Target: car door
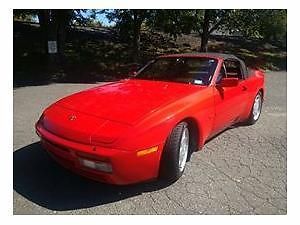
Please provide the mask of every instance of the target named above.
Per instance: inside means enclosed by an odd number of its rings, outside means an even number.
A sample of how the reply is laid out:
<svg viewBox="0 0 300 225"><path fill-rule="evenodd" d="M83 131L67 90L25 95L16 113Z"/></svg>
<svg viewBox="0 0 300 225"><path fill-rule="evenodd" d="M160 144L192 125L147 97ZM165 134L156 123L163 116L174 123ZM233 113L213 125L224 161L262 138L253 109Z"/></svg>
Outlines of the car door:
<svg viewBox="0 0 300 225"><path fill-rule="evenodd" d="M240 62L234 59L228 59L230 60L225 60L222 67L218 78L214 88L215 115L214 126L213 130L215 134L216 133L231 125L239 120L240 116L244 110L246 106L247 92L247 88L243 72L241 68ZM219 80L220 82L223 77L228 78L238 78L238 84L234 86L221 86Z"/></svg>

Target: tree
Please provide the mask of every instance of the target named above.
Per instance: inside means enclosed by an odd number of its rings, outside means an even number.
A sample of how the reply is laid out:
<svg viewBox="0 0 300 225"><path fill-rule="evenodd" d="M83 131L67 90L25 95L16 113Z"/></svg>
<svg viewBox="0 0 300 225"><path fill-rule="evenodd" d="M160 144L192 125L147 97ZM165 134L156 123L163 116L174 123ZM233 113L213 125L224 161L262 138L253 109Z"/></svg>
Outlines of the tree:
<svg viewBox="0 0 300 225"><path fill-rule="evenodd" d="M115 22L121 38L126 41L131 42L133 47L133 54L132 54L134 62L138 62L140 58L140 40L142 24L149 18L152 12L152 10L133 9L124 9L120 10L106 10L106 15L109 20Z"/></svg>
<svg viewBox="0 0 300 225"><path fill-rule="evenodd" d="M48 52L49 54L48 47L48 42L51 41L55 41L57 44L57 52L60 60L62 60L64 56L65 42L67 29L70 24L72 16L73 16L73 10L65 9L54 9L56 10L48 9L43 9L38 11L38 15L40 27L45 44L47 54Z"/></svg>
<svg viewBox="0 0 300 225"><path fill-rule="evenodd" d="M183 34L188 34L196 27L195 25L198 21L196 17L194 16L196 15L195 10L179 10L181 9L169 10L162 9L160 10L153 10L148 20L147 19L147 24L150 28L168 33L171 36L175 38Z"/></svg>
<svg viewBox="0 0 300 225"><path fill-rule="evenodd" d="M153 17L150 21L150 26L156 29L161 30L175 37L182 34L188 34L192 31L196 31L201 35L201 40L200 51L207 51L207 46L209 37L211 33L219 29L223 28L227 21L230 17L232 10L214 10L208 9L210 10L156 10Z"/></svg>
<svg viewBox="0 0 300 225"><path fill-rule="evenodd" d="M233 17L233 14L234 10L229 10L219 9L215 10L211 9L207 9L205 10L196 10L196 18L197 16L199 22L196 25L196 29L199 33L201 37L201 41L200 50L202 52L206 52L208 49L208 41L210 36L214 31L221 30L225 30L227 25Z"/></svg>
<svg viewBox="0 0 300 225"><path fill-rule="evenodd" d="M231 19L226 26L229 31L234 32L236 31L242 34L244 37L265 39L263 41L270 42L276 42L280 44L286 45L287 25L287 15L286 10L278 10L274 9L270 10L261 9L257 10L251 9L253 10L234 10L234 15Z"/></svg>
<svg viewBox="0 0 300 225"><path fill-rule="evenodd" d="M80 25L85 25L94 20L97 10L87 10L59 9L42 9L38 10L14 10L14 18L30 21L37 17L40 25L40 29L45 47L45 51L48 55L48 41L55 41L57 44L57 51L59 60L62 60L64 57L64 53L66 36L68 28L73 24Z"/></svg>
<svg viewBox="0 0 300 225"><path fill-rule="evenodd" d="M263 38L267 41L279 41L285 43L286 41L286 10L244 10L240 9L236 10L220 9L207 9L205 10L155 10L153 18L149 21L152 28L168 33L176 38L179 35L194 31L198 32L201 37L200 51L205 52L208 50L208 41L212 33L216 31L220 31L229 34L236 33L236 32L245 37L250 37Z"/></svg>
<svg viewBox="0 0 300 225"><path fill-rule="evenodd" d="M36 18L37 12L39 10L29 9L14 9L13 11L13 15L14 19L19 20L30 22L34 21L35 16Z"/></svg>

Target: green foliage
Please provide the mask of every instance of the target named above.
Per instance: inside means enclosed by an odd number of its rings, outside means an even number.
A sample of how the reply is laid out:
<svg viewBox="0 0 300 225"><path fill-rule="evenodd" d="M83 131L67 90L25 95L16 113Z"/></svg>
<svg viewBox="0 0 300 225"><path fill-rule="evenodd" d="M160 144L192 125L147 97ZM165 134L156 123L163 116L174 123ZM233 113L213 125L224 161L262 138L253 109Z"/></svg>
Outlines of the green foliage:
<svg viewBox="0 0 300 225"><path fill-rule="evenodd" d="M68 16L68 25L73 25L88 26L92 25L99 26L101 25L101 22L96 20L96 16L99 12L101 10L85 9L73 9L63 10L57 9L53 10L51 9L47 10L39 9L14 9L13 12L14 19L16 19L30 22L35 21L39 22L38 21L38 15L43 12L48 11L51 16L51 20L55 20L67 12Z"/></svg>
<svg viewBox="0 0 300 225"><path fill-rule="evenodd" d="M259 30L260 34L267 40L270 41L278 41L282 42L286 41L287 29L287 15L286 10L263 10L260 21L259 26Z"/></svg>
<svg viewBox="0 0 300 225"><path fill-rule="evenodd" d="M259 27L258 23L259 19L259 15L256 10L251 9L247 10L233 10L229 18L226 22L225 26L228 32L232 34L235 33L242 35L246 37L259 37L258 29Z"/></svg>
<svg viewBox="0 0 300 225"><path fill-rule="evenodd" d="M286 38L286 34L287 30L286 28L287 22L286 18L287 18L286 10L268 10L252 9L250 10L235 10L232 14L231 19L227 21L227 29L231 32L240 32L243 36L248 37L263 38L267 41L274 40L281 40Z"/></svg>
<svg viewBox="0 0 300 225"><path fill-rule="evenodd" d="M203 17L207 16L209 21L209 26L208 33L210 34L215 31L226 31L228 25L232 19L234 10L222 9L210 9L206 10L197 10L197 14L198 22L195 30L202 34L203 30L203 26L205 18Z"/></svg>
<svg viewBox="0 0 300 225"><path fill-rule="evenodd" d="M118 9L114 10L106 10L102 11L102 13L106 13L106 17L112 22L115 22L116 26L115 25L116 28L119 32L121 39L128 41L132 40L134 37L134 33L135 29L141 29L142 24L146 22L151 16L153 10L133 9Z"/></svg>
<svg viewBox="0 0 300 225"><path fill-rule="evenodd" d="M178 36L182 34L189 34L192 30L196 28L196 26L199 21L198 19L196 10L167 10L161 9L163 10L154 10L148 19L147 24L150 28L161 31L167 33L176 38Z"/></svg>
<svg viewBox="0 0 300 225"><path fill-rule="evenodd" d="M13 12L13 18L19 20L30 22L33 22L34 20L37 16L38 12L38 10L28 9L14 9Z"/></svg>
<svg viewBox="0 0 300 225"><path fill-rule="evenodd" d="M74 9L76 10L72 10L72 15L70 21L71 24L77 26L75 25L84 26L102 26L101 22L96 20L96 16L99 12L101 10L87 9Z"/></svg>
<svg viewBox="0 0 300 225"><path fill-rule="evenodd" d="M146 36L140 31L150 29L153 31L159 31L166 33L175 38L183 34L188 34L192 32L197 32L201 38L201 42L200 51L207 51L208 42L210 35L217 31L226 34L237 34L246 38L258 38L264 40L265 42L280 43L282 47L286 46L287 20L287 10L280 10L234 9L190 9L186 10L176 9L172 10L162 9L124 9L102 10L80 9L47 9L43 10L14 10L14 18L22 19L28 21L40 19L41 30L45 33L44 38L48 37L51 32L53 37L57 38L63 53L63 45L66 34L64 33L69 32L66 28L71 25L78 26L91 26L98 27L103 25L96 18L99 13L106 14L107 18L115 23L115 28L118 32L120 39L131 46L131 54L135 62L140 59L141 48L146 47L140 45L141 41ZM59 30L56 34L53 30Z"/></svg>
<svg viewBox="0 0 300 225"><path fill-rule="evenodd" d="M286 47L287 19L287 14L286 10L264 10L250 9L244 10L240 9L236 10L230 9L208 9L206 10L157 10L152 25L152 27L163 31L175 37L179 35L193 31L197 31L203 39L209 37L209 35L216 31L232 34L238 34L248 38L262 38L266 41L275 41L280 43ZM207 41L201 42L201 49L206 49Z"/></svg>
<svg viewBox="0 0 300 225"><path fill-rule="evenodd" d="M188 33L192 31L197 31L201 35L204 31L204 21L206 16L208 20L208 35L215 31L220 31L226 33L238 33L246 37L264 38L267 40L281 40L286 38L286 31L287 15L286 10L269 10L247 9L248 10L240 9L236 10L230 9L210 9L206 10L155 10L153 14L154 16L150 19L148 24L153 28L170 34L175 37L182 34Z"/></svg>
<svg viewBox="0 0 300 225"><path fill-rule="evenodd" d="M172 10L160 9L156 10L144 9L127 9L105 10L77 9L69 10L71 14L69 22L70 25L91 26L101 26L101 23L96 20L96 15L100 13L105 13L108 19L115 22L121 36L125 40L129 41L133 39L135 27L146 27L167 33L176 38L182 34L187 34L193 31L199 32L199 34L203 34L204 16L206 15L209 21L209 28L206 32L210 34L215 31L223 31L227 33L238 33L246 37L250 37L263 38L268 41L284 41L286 38L287 10L255 9L240 9L236 10L228 9L212 9L204 10L196 9L182 10L178 9ZM28 9L18 9L13 11L14 18L29 21L36 19L40 10Z"/></svg>
<svg viewBox="0 0 300 225"><path fill-rule="evenodd" d="M149 21L148 25L154 29L162 31L171 35L175 37L179 36L182 34L188 34L193 31L203 33L204 17L207 16L209 23L208 32L211 33L216 30L221 30L226 28L227 23L229 23L233 10L213 9L205 10L201 10L195 9L193 10L155 10L152 17Z"/></svg>

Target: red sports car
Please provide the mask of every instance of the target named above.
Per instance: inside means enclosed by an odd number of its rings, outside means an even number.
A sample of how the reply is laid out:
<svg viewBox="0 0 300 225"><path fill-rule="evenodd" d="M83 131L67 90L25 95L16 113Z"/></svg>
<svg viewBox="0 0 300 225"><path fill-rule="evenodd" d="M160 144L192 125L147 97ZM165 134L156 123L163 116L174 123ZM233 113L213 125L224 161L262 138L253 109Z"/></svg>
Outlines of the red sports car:
<svg viewBox="0 0 300 225"><path fill-rule="evenodd" d="M221 131L236 123L242 123L254 124L259 118L265 93L264 75L261 70L247 68L242 60L232 55L212 53L201 54L181 54L161 56L150 62L136 73L132 78L118 81L79 92L59 100L46 109L36 124L36 130L41 139L41 143L54 159L63 166L79 174L102 182L122 185L160 178L171 180L176 180L183 174L187 160L192 152L201 149L207 140Z"/></svg>

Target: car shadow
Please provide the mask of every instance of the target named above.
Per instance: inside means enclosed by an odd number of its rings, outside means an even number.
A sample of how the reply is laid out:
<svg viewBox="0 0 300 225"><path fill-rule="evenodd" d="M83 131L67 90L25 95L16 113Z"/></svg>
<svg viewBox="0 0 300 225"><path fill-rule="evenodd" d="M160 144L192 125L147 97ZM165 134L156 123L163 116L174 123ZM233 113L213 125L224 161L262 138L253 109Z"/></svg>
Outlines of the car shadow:
<svg viewBox="0 0 300 225"><path fill-rule="evenodd" d="M70 210L93 207L109 203L115 202L141 194L145 192L149 192L164 188L170 185L170 182L157 181L133 185L121 186L110 185L96 182L76 175L63 168L54 162L42 148L39 142L36 142L15 151L13 155L13 186L15 191L22 196L36 204L51 210L61 211Z"/></svg>
<svg viewBox="0 0 300 225"><path fill-rule="evenodd" d="M175 182L165 182L161 180L131 185L119 186L106 184L87 179L77 175L65 169L56 163L47 153L42 147L38 141L34 143L14 151L13 156L13 186L15 191L32 202L36 204L51 210L62 211L86 208L102 205L115 202L145 193L163 189ZM242 126L249 126L243 123L239 123L224 130L210 138L206 143L207 144L226 131Z"/></svg>
<svg viewBox="0 0 300 225"><path fill-rule="evenodd" d="M248 126L250 125L245 122L239 122L237 123L225 128L225 129L217 133L205 141L205 144L207 144L212 141L216 138L220 136L227 131L238 128L239 127L250 127Z"/></svg>

